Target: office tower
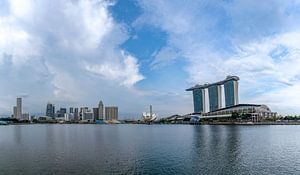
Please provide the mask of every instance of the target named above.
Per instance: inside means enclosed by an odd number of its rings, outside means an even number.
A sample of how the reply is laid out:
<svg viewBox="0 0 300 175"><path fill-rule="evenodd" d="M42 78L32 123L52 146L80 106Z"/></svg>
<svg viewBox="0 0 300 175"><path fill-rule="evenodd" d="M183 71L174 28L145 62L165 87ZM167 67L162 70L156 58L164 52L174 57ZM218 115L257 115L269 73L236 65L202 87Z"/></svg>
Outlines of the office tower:
<svg viewBox="0 0 300 175"><path fill-rule="evenodd" d="M83 114L88 111L88 107L81 107L80 110L79 114L80 118L80 120L83 120Z"/></svg>
<svg viewBox="0 0 300 175"><path fill-rule="evenodd" d="M99 120L99 108L93 108L93 119L95 120Z"/></svg>
<svg viewBox="0 0 300 175"><path fill-rule="evenodd" d="M112 106L110 107L105 107L105 119L108 120L118 120L118 107Z"/></svg>
<svg viewBox="0 0 300 175"><path fill-rule="evenodd" d="M79 113L78 108L75 108L74 111L74 120L77 121L79 120Z"/></svg>
<svg viewBox="0 0 300 175"><path fill-rule="evenodd" d="M16 114L16 118L21 119L22 117L22 98L18 97L17 100L17 106L16 106L17 108L16 111L17 109Z"/></svg>
<svg viewBox="0 0 300 175"><path fill-rule="evenodd" d="M55 117L60 117L60 110L57 110L55 114Z"/></svg>
<svg viewBox="0 0 300 175"><path fill-rule="evenodd" d="M13 108L13 118L17 118L17 107L15 105Z"/></svg>
<svg viewBox="0 0 300 175"><path fill-rule="evenodd" d="M69 108L69 113L74 113L74 108L72 107Z"/></svg>
<svg viewBox="0 0 300 175"><path fill-rule="evenodd" d="M51 103L47 103L46 110L46 116L53 118L55 117L55 105Z"/></svg>
<svg viewBox="0 0 300 175"><path fill-rule="evenodd" d="M65 108L60 108L59 115L59 117L64 117L64 114L67 113L67 109Z"/></svg>
<svg viewBox="0 0 300 175"><path fill-rule="evenodd" d="M102 101L100 101L98 105L98 109L99 115L98 115L100 120L103 120L104 118L104 106Z"/></svg>
<svg viewBox="0 0 300 175"><path fill-rule="evenodd" d="M91 111L86 107L84 108L82 108L82 120L93 120L93 112Z"/></svg>

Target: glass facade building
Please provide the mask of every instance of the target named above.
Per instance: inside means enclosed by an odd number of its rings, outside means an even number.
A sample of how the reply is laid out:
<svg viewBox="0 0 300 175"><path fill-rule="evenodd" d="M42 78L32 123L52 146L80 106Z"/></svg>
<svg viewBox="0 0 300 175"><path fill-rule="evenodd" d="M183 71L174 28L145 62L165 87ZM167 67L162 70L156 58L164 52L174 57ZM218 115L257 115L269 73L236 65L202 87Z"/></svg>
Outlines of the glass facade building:
<svg viewBox="0 0 300 175"><path fill-rule="evenodd" d="M48 103L46 107L46 116L53 118L55 117L55 108L54 104Z"/></svg>
<svg viewBox="0 0 300 175"><path fill-rule="evenodd" d="M201 85L198 84L190 88L186 89L186 91L192 91L193 93L194 111L196 113L205 113L215 111L225 107L229 107L234 106L239 104L238 84L239 78L240 77L234 76L227 76L225 80L220 81L213 83L208 84L208 83ZM208 96L204 94L208 92ZM225 98L223 102L223 100L224 96Z"/></svg>
<svg viewBox="0 0 300 175"><path fill-rule="evenodd" d="M234 81L232 80L233 81L228 81L224 83L225 100L225 106L227 107L234 106L235 104L235 100L234 85Z"/></svg>
<svg viewBox="0 0 300 175"><path fill-rule="evenodd" d="M216 85L214 86L212 86L208 87L209 97L209 105L210 111L214 111L218 109L219 101L218 96L219 98L218 91L218 86Z"/></svg>
<svg viewBox="0 0 300 175"><path fill-rule="evenodd" d="M203 96L206 95L202 93L202 89L194 89L193 92L193 98L194 108L194 112L197 113L203 112L204 108L203 110Z"/></svg>

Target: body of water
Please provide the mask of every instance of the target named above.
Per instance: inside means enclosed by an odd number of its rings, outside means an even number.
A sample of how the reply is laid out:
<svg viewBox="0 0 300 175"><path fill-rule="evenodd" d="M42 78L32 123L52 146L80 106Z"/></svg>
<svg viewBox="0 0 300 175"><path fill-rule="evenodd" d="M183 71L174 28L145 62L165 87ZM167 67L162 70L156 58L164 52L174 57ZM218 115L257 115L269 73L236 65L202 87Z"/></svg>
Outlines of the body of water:
<svg viewBox="0 0 300 175"><path fill-rule="evenodd" d="M80 175L91 174L215 174L300 174L300 126L242 126L200 125L196 126L190 125L87 125L59 125L43 124L41 125L18 125L0 126L0 174L10 175L49 174L76 174Z"/></svg>

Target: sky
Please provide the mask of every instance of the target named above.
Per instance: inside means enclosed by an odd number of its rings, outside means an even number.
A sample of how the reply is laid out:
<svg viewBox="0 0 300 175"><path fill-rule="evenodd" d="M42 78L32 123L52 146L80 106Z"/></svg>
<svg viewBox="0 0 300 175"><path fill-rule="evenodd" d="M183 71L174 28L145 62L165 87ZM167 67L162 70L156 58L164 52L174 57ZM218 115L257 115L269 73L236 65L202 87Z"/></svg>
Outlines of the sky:
<svg viewBox="0 0 300 175"><path fill-rule="evenodd" d="M186 114L193 111L192 94L184 90L196 84L202 84L222 80L228 75L236 75L240 77L239 85L240 103L248 103L265 104L280 114L300 114L300 1L294 0L285 1L279 0L196 0L56 0L0 0L0 115L11 115L17 96L23 97L23 111L33 114L44 114L47 102L55 103L57 107L84 106L95 107L101 99L106 106L119 106L120 118L137 118L152 105L158 116L166 116L174 114Z"/></svg>

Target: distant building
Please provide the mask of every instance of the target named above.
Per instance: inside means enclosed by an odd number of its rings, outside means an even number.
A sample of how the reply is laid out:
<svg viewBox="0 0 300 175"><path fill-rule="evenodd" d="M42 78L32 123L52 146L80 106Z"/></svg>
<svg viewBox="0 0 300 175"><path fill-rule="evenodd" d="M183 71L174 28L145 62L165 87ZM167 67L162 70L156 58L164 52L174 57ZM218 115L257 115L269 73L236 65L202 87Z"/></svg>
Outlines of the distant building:
<svg viewBox="0 0 300 175"><path fill-rule="evenodd" d="M22 117L22 99L23 98L19 97L17 99L17 104L16 108L17 106L16 113L16 117L17 119L21 119Z"/></svg>
<svg viewBox="0 0 300 175"><path fill-rule="evenodd" d="M89 121L93 120L93 112L88 110L85 111L85 109L82 113L82 120L91 120Z"/></svg>
<svg viewBox="0 0 300 175"><path fill-rule="evenodd" d="M51 103L47 103L46 110L46 116L53 118L55 117L55 105Z"/></svg>
<svg viewBox="0 0 300 175"><path fill-rule="evenodd" d="M105 119L108 120L118 120L118 107L112 106L110 107L105 107Z"/></svg>
<svg viewBox="0 0 300 175"><path fill-rule="evenodd" d="M93 119L95 120L99 120L99 108L93 108Z"/></svg>
<svg viewBox="0 0 300 175"><path fill-rule="evenodd" d="M23 115L22 113L22 118L20 119L25 120L30 120L30 115L28 113L24 113Z"/></svg>
<svg viewBox="0 0 300 175"><path fill-rule="evenodd" d="M74 114L72 113L65 113L64 116L64 120L67 121L73 121L74 119Z"/></svg>
<svg viewBox="0 0 300 175"><path fill-rule="evenodd" d="M77 121L79 120L79 112L78 108L74 108L74 112L73 117L74 115L74 120Z"/></svg>
<svg viewBox="0 0 300 175"><path fill-rule="evenodd" d="M15 105L13 108L13 118L17 118L17 107Z"/></svg>
<svg viewBox="0 0 300 175"><path fill-rule="evenodd" d="M79 120L79 112L78 108L75 108L74 111L74 120L77 121Z"/></svg>
<svg viewBox="0 0 300 175"><path fill-rule="evenodd" d="M85 120L83 118L83 114L88 111L88 107L81 107L79 113L80 120Z"/></svg>
<svg viewBox="0 0 300 175"><path fill-rule="evenodd" d="M103 120L104 118L104 106L102 101L100 101L98 105L98 110L99 114L98 115L100 120Z"/></svg>
<svg viewBox="0 0 300 175"><path fill-rule="evenodd" d="M72 107L69 108L69 113L74 113L74 108Z"/></svg>
<svg viewBox="0 0 300 175"><path fill-rule="evenodd" d="M64 114L67 113L67 109L65 108L60 108L60 110L59 115L60 113L59 117L64 117Z"/></svg>
<svg viewBox="0 0 300 175"><path fill-rule="evenodd" d="M269 107L265 105L251 104L238 104L240 105L236 105L224 108L214 111L202 114L201 118L221 118L232 117L233 112L234 113L242 115L248 115L252 117L254 119L258 121L263 119L266 118L276 117L277 115L277 113L276 112L272 112Z"/></svg>

